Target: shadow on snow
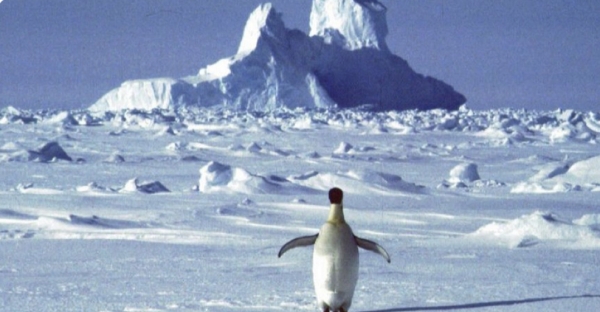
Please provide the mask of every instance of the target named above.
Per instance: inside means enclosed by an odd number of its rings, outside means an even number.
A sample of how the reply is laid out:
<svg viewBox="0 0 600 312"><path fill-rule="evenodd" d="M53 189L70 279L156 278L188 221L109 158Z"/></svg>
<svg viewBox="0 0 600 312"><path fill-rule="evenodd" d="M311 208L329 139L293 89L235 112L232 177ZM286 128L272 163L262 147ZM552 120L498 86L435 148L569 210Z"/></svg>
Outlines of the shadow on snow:
<svg viewBox="0 0 600 312"><path fill-rule="evenodd" d="M394 312L417 311L446 311L464 309L474 309L490 307L518 305L523 304L559 300L593 298L600 298L600 295L584 294L586 295L572 296L560 296L554 297L534 298L518 300L512 300L496 301L473 303L453 305L418 307L395 308L379 310L363 311L364 312Z"/></svg>

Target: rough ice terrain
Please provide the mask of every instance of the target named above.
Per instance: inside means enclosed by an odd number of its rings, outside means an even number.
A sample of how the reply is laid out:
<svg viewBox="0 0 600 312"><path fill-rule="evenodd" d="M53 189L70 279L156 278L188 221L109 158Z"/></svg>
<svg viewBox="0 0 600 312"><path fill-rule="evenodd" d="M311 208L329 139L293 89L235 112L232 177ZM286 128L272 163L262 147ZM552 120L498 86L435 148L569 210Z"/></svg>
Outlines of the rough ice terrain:
<svg viewBox="0 0 600 312"><path fill-rule="evenodd" d="M11 107L0 109L0 311L316 311L310 266L311 248L292 250L279 260L276 252L289 238L316 233L329 212L326 191L334 185L345 190L346 218L357 235L377 241L391 254L391 265L373 253L361 252L360 276L351 311L594 311L600 308L598 268L600 261L600 183L598 141L600 118L598 113L563 110L548 112L513 110L475 111L469 109L373 113L355 110L277 110L266 114L182 107L178 110L145 112L132 110L98 113L86 111L23 111Z"/></svg>

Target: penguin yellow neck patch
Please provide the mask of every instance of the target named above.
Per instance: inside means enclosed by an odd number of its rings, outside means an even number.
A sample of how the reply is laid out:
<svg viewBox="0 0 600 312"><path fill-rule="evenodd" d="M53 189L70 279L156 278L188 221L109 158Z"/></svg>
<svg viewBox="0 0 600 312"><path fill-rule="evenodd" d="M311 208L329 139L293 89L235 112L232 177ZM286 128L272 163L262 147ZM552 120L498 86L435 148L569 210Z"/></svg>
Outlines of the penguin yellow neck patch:
<svg viewBox="0 0 600 312"><path fill-rule="evenodd" d="M345 223L345 220L343 210L343 206L340 204L331 204L329 214L327 221L327 222L335 224L341 224Z"/></svg>

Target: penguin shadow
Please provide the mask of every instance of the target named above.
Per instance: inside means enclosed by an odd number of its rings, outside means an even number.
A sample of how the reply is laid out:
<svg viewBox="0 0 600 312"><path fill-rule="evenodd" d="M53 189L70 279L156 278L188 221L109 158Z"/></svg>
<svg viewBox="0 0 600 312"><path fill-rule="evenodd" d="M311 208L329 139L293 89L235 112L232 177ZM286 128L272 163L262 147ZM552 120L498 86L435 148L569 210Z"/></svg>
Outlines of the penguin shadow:
<svg viewBox="0 0 600 312"><path fill-rule="evenodd" d="M509 306L526 304L539 302L563 300L581 299L600 298L600 295L584 294L586 295L567 296L545 297L514 300L509 300L495 301L472 303L452 305L431 306L417 307L395 308L379 310L375 310L361 311L364 312L395 312L418 311L445 311L469 309L475 309L491 307Z"/></svg>

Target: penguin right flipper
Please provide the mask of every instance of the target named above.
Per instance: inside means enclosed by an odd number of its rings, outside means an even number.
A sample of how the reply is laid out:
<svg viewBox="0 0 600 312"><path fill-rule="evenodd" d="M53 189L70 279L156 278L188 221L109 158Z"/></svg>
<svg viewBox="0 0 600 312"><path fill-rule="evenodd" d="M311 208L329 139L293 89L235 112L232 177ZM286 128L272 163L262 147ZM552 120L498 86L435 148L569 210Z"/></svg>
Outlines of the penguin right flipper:
<svg viewBox="0 0 600 312"><path fill-rule="evenodd" d="M386 250L383 247L376 243L372 241L355 236L355 239L358 246L359 247L379 254L386 259L386 260L389 264L391 261L390 257Z"/></svg>
<svg viewBox="0 0 600 312"><path fill-rule="evenodd" d="M316 235L298 237L288 242L282 246L278 254L278 257L280 257L286 252L291 249L298 247L302 247L307 246L314 245L316 240L318 236L318 234L314 234Z"/></svg>

